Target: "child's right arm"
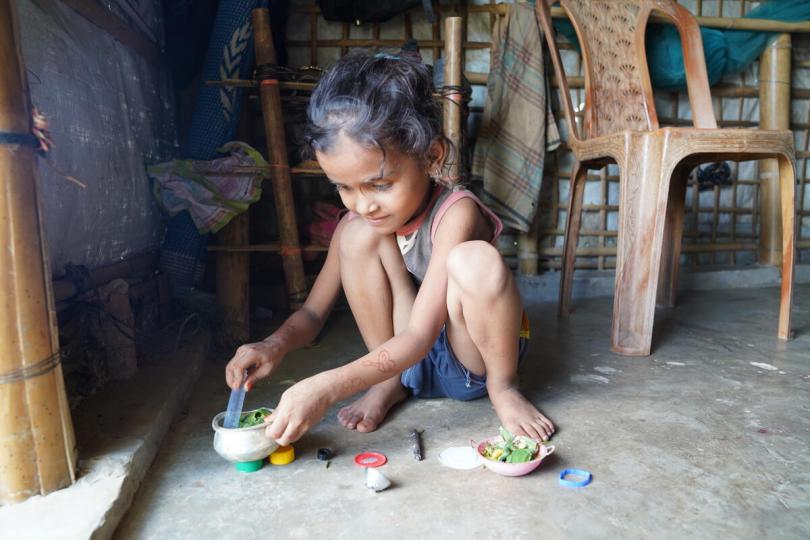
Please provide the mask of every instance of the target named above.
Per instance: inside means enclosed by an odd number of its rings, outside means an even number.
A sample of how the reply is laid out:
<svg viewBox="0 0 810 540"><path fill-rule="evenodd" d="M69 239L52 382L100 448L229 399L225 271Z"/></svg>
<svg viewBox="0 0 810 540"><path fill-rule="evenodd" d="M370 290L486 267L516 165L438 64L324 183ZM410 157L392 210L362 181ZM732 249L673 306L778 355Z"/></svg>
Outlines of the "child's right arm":
<svg viewBox="0 0 810 540"><path fill-rule="evenodd" d="M332 238L325 263L314 284L302 308L291 315L273 334L261 341L240 346L225 368L226 381L229 387L238 388L241 383L244 370L248 369L248 377L246 381L246 389L251 390L257 380L267 377L278 367L286 354L313 341L321 330L338 296L341 287L338 252L340 235L343 227L341 222Z"/></svg>

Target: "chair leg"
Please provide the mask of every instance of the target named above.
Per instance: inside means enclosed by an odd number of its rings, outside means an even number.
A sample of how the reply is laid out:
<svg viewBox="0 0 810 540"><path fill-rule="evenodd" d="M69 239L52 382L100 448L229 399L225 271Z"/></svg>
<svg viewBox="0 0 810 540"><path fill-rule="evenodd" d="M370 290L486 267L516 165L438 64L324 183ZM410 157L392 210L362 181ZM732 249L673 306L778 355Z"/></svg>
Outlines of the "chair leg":
<svg viewBox="0 0 810 540"><path fill-rule="evenodd" d="M611 350L621 355L646 356L650 354L661 253L669 192L670 178L675 165L665 164L665 141L660 137L642 135L633 140L621 165L619 227L611 341Z"/></svg>
<svg viewBox="0 0 810 540"><path fill-rule="evenodd" d="M564 237L564 244L560 272L560 282L558 306L558 316L567 316L571 313L570 307L572 295L573 276L580 225L586 178L588 169L577 161L572 165L568 207Z"/></svg>
<svg viewBox="0 0 810 540"><path fill-rule="evenodd" d="M684 166L678 166L672 174L662 248L662 257L658 284L657 305L664 307L675 307L677 288L680 265L680 259L683 230L684 213L686 190L688 179L689 168Z"/></svg>
<svg viewBox="0 0 810 540"><path fill-rule="evenodd" d="M781 291L778 330L778 338L785 340L791 339L790 320L794 280L795 246L795 231L796 227L795 216L795 172L793 160L785 156L778 156L779 165L782 221L782 248L783 254Z"/></svg>

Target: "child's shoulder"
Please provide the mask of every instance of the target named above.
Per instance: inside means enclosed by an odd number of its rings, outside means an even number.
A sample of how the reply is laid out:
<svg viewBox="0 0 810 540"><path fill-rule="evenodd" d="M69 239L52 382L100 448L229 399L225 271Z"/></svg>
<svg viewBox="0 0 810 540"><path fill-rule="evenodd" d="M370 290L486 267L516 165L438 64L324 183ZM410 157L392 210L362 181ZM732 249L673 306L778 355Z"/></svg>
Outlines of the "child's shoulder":
<svg viewBox="0 0 810 540"><path fill-rule="evenodd" d="M441 224L451 227L466 224L474 226L476 230L489 231L486 235L488 241L494 241L502 230L503 226L499 218L471 191L465 188L450 189L437 203L437 207L431 225L431 238L434 240Z"/></svg>

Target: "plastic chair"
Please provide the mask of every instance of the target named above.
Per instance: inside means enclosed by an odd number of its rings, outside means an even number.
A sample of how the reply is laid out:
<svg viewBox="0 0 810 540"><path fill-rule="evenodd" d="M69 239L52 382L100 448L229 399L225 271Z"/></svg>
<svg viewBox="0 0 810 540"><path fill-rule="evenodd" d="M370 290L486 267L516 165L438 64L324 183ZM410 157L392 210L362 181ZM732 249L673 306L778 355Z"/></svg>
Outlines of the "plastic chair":
<svg viewBox="0 0 810 540"><path fill-rule="evenodd" d="M583 138L579 136L561 58L555 42L549 7L545 0L537 0L536 14L545 34L560 87L564 111L570 127L568 143L576 158L572 171L561 273L559 308L561 316L569 314L574 264L587 171L614 162L620 169L620 194L617 257L611 339L613 352L644 357L650 353L657 295L660 305L674 306L680 257L687 175L697 164L722 160L740 161L767 158L778 159L782 210L783 246L782 281L778 329L778 338L789 339L794 264L795 194L795 157L792 131L750 129L718 129L713 112L700 32L695 18L683 7L669 0L561 0L561 4L574 26L580 43L585 76L585 100ZM694 128L659 127L647 65L644 43L646 25L652 10L664 15L675 24L681 36Z"/></svg>

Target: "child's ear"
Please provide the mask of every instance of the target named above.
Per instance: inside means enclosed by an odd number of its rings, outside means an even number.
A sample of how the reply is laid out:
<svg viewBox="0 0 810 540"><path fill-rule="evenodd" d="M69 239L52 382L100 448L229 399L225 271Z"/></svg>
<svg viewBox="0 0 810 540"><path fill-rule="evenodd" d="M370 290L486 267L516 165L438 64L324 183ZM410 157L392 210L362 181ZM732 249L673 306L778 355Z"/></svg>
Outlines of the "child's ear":
<svg viewBox="0 0 810 540"><path fill-rule="evenodd" d="M439 171L442 169L448 154L448 150L447 141L442 138L435 138L428 149L427 157L428 155L428 169L432 171L435 170Z"/></svg>

